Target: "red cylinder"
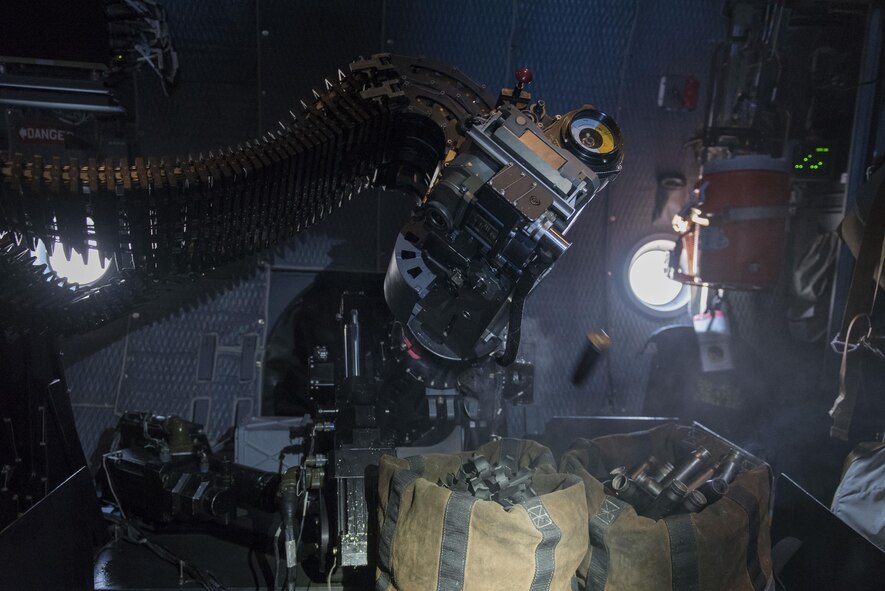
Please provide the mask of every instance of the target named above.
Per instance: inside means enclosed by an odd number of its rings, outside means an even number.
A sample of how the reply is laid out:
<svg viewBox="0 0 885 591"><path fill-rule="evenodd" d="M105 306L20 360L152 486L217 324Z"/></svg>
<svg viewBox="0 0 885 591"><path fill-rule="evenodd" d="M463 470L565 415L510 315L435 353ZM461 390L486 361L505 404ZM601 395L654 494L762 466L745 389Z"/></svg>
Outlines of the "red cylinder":
<svg viewBox="0 0 885 591"><path fill-rule="evenodd" d="M683 236L683 245L688 255L688 273L680 277L683 281L710 286L743 289L757 289L773 287L777 283L784 266L787 221L789 216L790 184L784 161L760 155L751 155L707 162L697 188L699 202L692 217L689 232Z"/></svg>

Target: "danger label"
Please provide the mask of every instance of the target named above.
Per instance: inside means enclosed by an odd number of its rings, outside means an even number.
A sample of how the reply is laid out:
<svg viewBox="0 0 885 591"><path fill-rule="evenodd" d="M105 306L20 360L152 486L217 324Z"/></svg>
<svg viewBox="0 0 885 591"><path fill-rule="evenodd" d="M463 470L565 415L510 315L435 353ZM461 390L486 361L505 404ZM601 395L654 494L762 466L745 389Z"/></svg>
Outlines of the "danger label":
<svg viewBox="0 0 885 591"><path fill-rule="evenodd" d="M18 136L22 142L31 143L63 144L67 135L73 135L73 131L46 126L29 125L20 127L18 131Z"/></svg>

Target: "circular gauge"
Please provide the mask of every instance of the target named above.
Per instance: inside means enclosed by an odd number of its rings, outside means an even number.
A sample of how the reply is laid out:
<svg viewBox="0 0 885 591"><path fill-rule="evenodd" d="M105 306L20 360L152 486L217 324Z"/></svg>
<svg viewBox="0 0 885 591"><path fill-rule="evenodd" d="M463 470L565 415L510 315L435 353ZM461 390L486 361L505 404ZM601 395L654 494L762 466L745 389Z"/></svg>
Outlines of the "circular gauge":
<svg viewBox="0 0 885 591"><path fill-rule="evenodd" d="M562 128L562 140L566 147L589 165L595 169L600 168L604 171L618 166L622 159L622 140L619 129L612 118L596 109L585 108L577 111L570 117Z"/></svg>

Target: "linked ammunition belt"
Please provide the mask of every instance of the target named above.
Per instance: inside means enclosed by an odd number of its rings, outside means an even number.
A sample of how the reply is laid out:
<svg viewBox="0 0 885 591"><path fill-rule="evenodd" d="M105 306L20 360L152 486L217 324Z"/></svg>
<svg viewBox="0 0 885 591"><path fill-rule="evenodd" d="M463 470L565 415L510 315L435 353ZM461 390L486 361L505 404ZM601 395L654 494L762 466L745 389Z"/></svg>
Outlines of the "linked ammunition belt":
<svg viewBox="0 0 885 591"><path fill-rule="evenodd" d="M349 75L339 71L335 81L325 80L325 89L273 131L252 142L187 159L149 158L105 162L33 158L25 161L20 154L0 154L0 326L12 331L31 330L67 333L87 330L129 311L140 302L219 267L277 245L320 220L365 188L380 186L423 195L437 166L449 150L457 151L463 139L459 122L490 111L493 103L484 89L453 68L417 59L381 54L351 64ZM66 256L87 256L91 246L102 259L113 259L117 272L94 286L69 285L50 270L34 264L32 250L40 240L47 248L62 247Z"/></svg>

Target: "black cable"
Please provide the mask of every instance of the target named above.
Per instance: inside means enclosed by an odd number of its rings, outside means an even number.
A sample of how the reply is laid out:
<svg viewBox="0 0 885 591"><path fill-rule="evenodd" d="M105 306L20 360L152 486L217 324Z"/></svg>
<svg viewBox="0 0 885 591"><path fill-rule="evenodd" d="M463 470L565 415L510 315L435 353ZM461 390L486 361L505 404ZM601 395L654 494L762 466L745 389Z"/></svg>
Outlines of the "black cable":
<svg viewBox="0 0 885 591"><path fill-rule="evenodd" d="M294 444L282 448L278 457L278 475L282 476L283 468L283 463L286 455L298 455L302 452L303 448L301 444Z"/></svg>
<svg viewBox="0 0 885 591"><path fill-rule="evenodd" d="M274 590L279 591L282 587L280 580L280 567L279 536L282 530L282 526L279 526L274 536L273 542L275 559L274 578Z"/></svg>
<svg viewBox="0 0 885 591"><path fill-rule="evenodd" d="M515 361L518 353L521 336L521 326L525 302L543 269L538 261L531 263L517 282L510 304L508 333L504 353L496 360L499 365L506 367Z"/></svg>

